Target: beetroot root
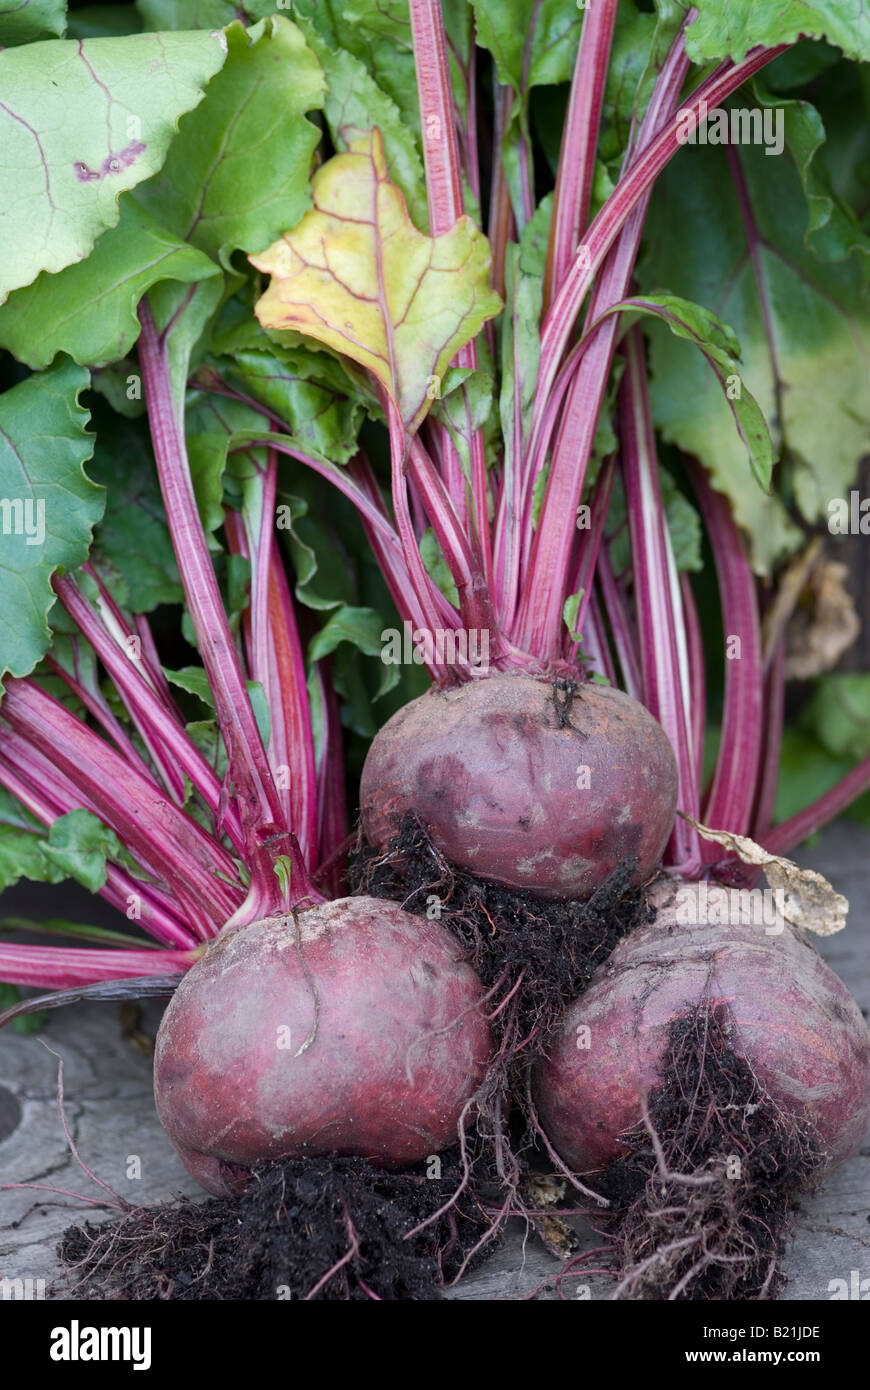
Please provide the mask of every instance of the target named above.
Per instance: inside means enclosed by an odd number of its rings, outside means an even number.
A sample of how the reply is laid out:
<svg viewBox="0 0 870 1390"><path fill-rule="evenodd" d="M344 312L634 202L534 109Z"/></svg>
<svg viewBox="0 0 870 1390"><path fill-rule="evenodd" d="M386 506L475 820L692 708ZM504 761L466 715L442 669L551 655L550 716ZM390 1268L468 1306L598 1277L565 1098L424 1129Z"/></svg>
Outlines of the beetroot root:
<svg viewBox="0 0 870 1390"><path fill-rule="evenodd" d="M641 704L618 690L600 685L547 682L524 674L499 674L451 689L434 689L400 709L377 734L369 750L361 781L361 824L368 843L383 853L397 835L406 814L414 815L446 859L480 878L552 899L587 899L628 856L637 858L636 882L643 882L657 865L672 828L677 796L677 769L671 746L662 728Z"/></svg>
<svg viewBox="0 0 870 1390"><path fill-rule="evenodd" d="M390 902L361 897L335 901L291 915L265 919L220 937L182 980L163 1017L155 1051L155 1096L160 1119L189 1172L212 1194L230 1195L244 1189L250 1167L263 1160L327 1155L358 1155L385 1166L410 1164L457 1141L459 1119L485 1074L490 1047L489 1029L481 1007L482 987L454 939L439 924L414 918Z"/></svg>
<svg viewBox="0 0 870 1390"><path fill-rule="evenodd" d="M766 934L763 925L699 925L690 905L699 885L669 885L660 892L658 917L621 941L584 994L566 1012L550 1054L538 1067L535 1086L539 1118L555 1149L574 1172L587 1174L603 1169L626 1152L624 1138L642 1122L643 1100L660 1082L672 1024L700 1006L727 1009L735 1051L742 1056L774 1105L809 1131L820 1147L820 1168L829 1168L856 1152L870 1119L870 1035L855 1000L817 953L786 926L779 934Z"/></svg>

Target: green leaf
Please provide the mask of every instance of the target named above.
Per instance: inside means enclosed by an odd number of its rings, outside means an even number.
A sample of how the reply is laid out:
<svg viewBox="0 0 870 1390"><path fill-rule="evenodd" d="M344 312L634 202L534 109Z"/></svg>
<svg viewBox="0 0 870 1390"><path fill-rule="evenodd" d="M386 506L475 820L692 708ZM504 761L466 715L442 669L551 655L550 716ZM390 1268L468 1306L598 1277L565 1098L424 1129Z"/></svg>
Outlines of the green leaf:
<svg viewBox="0 0 870 1390"><path fill-rule="evenodd" d="M39 1031L44 1026L48 1016L46 1010L34 1010L11 1020L8 1026L11 1030L20 1034L28 1034ZM12 1007L20 1001L22 997L19 988L13 984L0 982L0 1013Z"/></svg>
<svg viewBox="0 0 870 1390"><path fill-rule="evenodd" d="M571 640L577 643L582 643L582 634L575 630L580 606L584 591L580 590L576 593L567 597L563 605L563 620Z"/></svg>
<svg viewBox="0 0 870 1390"><path fill-rule="evenodd" d="M737 154L746 182L748 223L743 216L723 153L714 147L687 146L666 169L656 187L647 224L647 252L638 274L645 289L665 284L676 294L710 306L733 327L741 343L741 375L770 424L774 450L787 466L798 505L808 521L825 516L827 499L846 490L870 434L870 300L863 292L863 277L854 257L833 264L820 261L804 243L807 209L798 173L786 157L767 157L761 149L744 145ZM733 430L730 412L713 377L696 356L687 357L675 338L654 323L650 329L653 413L666 439L700 458L713 476L714 485L731 498L738 523L750 534L755 567L764 574L802 538L778 496L761 497L745 466L745 449Z"/></svg>
<svg viewBox="0 0 870 1390"><path fill-rule="evenodd" d="M46 858L62 872L62 876L75 879L92 893L99 891L106 883L106 859L124 862L125 852L117 836L94 815L84 809L77 809L57 818L52 824L43 848Z"/></svg>
<svg viewBox="0 0 870 1390"><path fill-rule="evenodd" d="M88 258L55 274L42 273L33 284L15 291L0 309L0 344L33 369L46 368L58 352L66 352L79 363L100 367L122 358L137 340L140 328L136 310L140 299L158 280L169 279L186 283L219 274L218 268L212 261L165 230L128 194L120 199L121 218L117 227L103 234Z"/></svg>
<svg viewBox="0 0 870 1390"><path fill-rule="evenodd" d="M268 700L264 688L259 682L248 680L246 686L250 699L255 718L264 747L268 748L271 736L271 715Z"/></svg>
<svg viewBox="0 0 870 1390"><path fill-rule="evenodd" d="M339 463L347 463L358 451L358 436L364 413L360 402L348 398L344 391L331 389L310 378L317 369L317 354L300 349L296 354L284 353L282 359L267 352L241 351L227 361L223 374L227 382L264 405L285 423L303 448L313 449Z"/></svg>
<svg viewBox="0 0 870 1390"><path fill-rule="evenodd" d="M340 643L349 642L366 655L380 657L383 649L382 628L382 617L374 610L343 605L332 614L324 627L312 637L308 647L308 659L313 662L319 660L335 651Z"/></svg>
<svg viewBox="0 0 870 1390"><path fill-rule="evenodd" d="M433 529L429 527L421 536L419 545L421 557L428 574L446 597L457 608L459 604L458 592L453 578Z"/></svg>
<svg viewBox="0 0 870 1390"><path fill-rule="evenodd" d="M676 567L678 571L691 571L698 572L703 569L702 550L702 525L700 515L695 507L678 488L670 472L659 464L659 483Z"/></svg>
<svg viewBox="0 0 870 1390"><path fill-rule="evenodd" d="M813 733L832 757L847 757L854 763L870 754L870 674L834 672L823 675L816 680L813 696L800 715L800 726Z"/></svg>
<svg viewBox="0 0 870 1390"><path fill-rule="evenodd" d="M342 605L330 617L326 624L311 640L308 647L308 660L313 663L336 651L344 644L368 656L382 658L384 647L384 626L382 616L372 609ZM385 662L378 690L375 696L376 699L394 687L399 681L399 670L397 666ZM336 680L336 688L349 699L349 682ZM370 718L352 724L364 734L371 723ZM347 656L345 652L345 665L335 667L335 671L348 675Z"/></svg>
<svg viewBox="0 0 870 1390"><path fill-rule="evenodd" d="M583 15L575 0L514 0L510 5L501 0L471 0L476 20L478 42L492 53L500 83L511 86L518 93L540 84L553 84L570 81L574 68Z"/></svg>
<svg viewBox="0 0 870 1390"><path fill-rule="evenodd" d="M774 461L770 436L766 422L757 402L745 386L738 368L739 344L732 330L704 307L670 294L662 293L631 297L606 313L618 312L620 308L655 317L667 326L673 334L694 344L708 361L719 384L732 415L739 435L747 450L750 465L759 484L766 492L770 486Z"/></svg>
<svg viewBox="0 0 870 1390"><path fill-rule="evenodd" d="M288 20L277 16L247 31L236 21L224 32L229 53L223 70L210 85L204 104L184 120L159 176L139 191L141 202L162 225L229 268L232 251L260 252L297 221L310 205L309 174L320 131L303 114L322 104L323 75L300 30Z"/></svg>
<svg viewBox="0 0 870 1390"><path fill-rule="evenodd" d="M772 46L796 42L800 37L823 38L842 49L846 56L864 61L870 60L870 15L862 0L731 0L726 6L719 0L681 0L686 10L694 5L700 14L687 30L686 49L693 62L701 63L712 59L729 57L739 61L756 45Z"/></svg>
<svg viewBox="0 0 870 1390"><path fill-rule="evenodd" d="M399 187L405 199L412 222L422 230L428 230L428 210L423 165L414 128L406 124L394 100L380 88L362 60L343 48L334 49L322 39L311 21L302 21L303 31L323 70L327 85L324 113L336 151L345 151L361 131L377 126L383 138L386 161L391 180Z"/></svg>
<svg viewBox="0 0 870 1390"><path fill-rule="evenodd" d="M432 415L445 426L456 448L466 479L470 479L471 466L469 431L483 430L486 443L494 448L493 428L488 428L491 422L494 428L493 407L494 380L491 373L481 369L449 368L441 384L441 392L433 402Z"/></svg>
<svg viewBox="0 0 870 1390"><path fill-rule="evenodd" d="M795 814L834 786L851 768L854 760L848 757L834 758L812 734L787 725L783 731L776 792L774 823L780 823Z"/></svg>
<svg viewBox="0 0 870 1390"><path fill-rule="evenodd" d="M214 709L214 700L205 671L202 667L187 667L175 670L164 666L163 673L169 682L191 694L195 695L209 708Z"/></svg>
<svg viewBox="0 0 870 1390"><path fill-rule="evenodd" d="M180 117L201 102L204 84L221 68L226 54L223 34L185 33L76 41L55 40L0 52L0 242L5 250L0 265L0 303L10 291L31 283L41 271L56 272L88 256L98 236L119 222L118 196L152 176L162 165Z"/></svg>
<svg viewBox="0 0 870 1390"><path fill-rule="evenodd" d="M354 141L351 152L335 156L319 169L313 180L315 206L293 231L251 261L273 277L255 312L264 327L298 330L353 358L373 373L393 399L405 425L411 432L419 426L431 405L431 384L442 379L453 357L502 306L499 297L488 287L489 249L486 239L467 215L459 219L449 231L433 239L422 235L409 220L398 190L387 180L382 141L376 130ZM332 247L327 265L323 247Z"/></svg>
<svg viewBox="0 0 870 1390"><path fill-rule="evenodd" d="M66 25L66 0L20 0L4 0L0 5L0 47L7 48L41 39L63 36Z"/></svg>
<svg viewBox="0 0 870 1390"><path fill-rule="evenodd" d="M23 877L35 881L59 883L64 876L57 866L47 862L42 847L43 826L4 788L0 787L0 889L11 887Z"/></svg>
<svg viewBox="0 0 870 1390"><path fill-rule="evenodd" d="M95 416L97 435L93 460L89 470L95 481L106 486L106 511L95 533L94 555L98 563L108 562L116 579L111 588L115 599L131 613L148 613L161 604L181 603L183 595L148 436L146 424L123 419L102 406Z"/></svg>
<svg viewBox="0 0 870 1390"><path fill-rule="evenodd" d="M365 65L379 89L389 96L400 112L405 123L418 134L420 130L419 100L417 91L408 0L344 0L341 5L322 0L294 0L294 9L300 18L309 20L329 46L336 50L343 49L351 53Z"/></svg>
<svg viewBox="0 0 870 1390"><path fill-rule="evenodd" d="M90 415L77 401L88 380L87 372L67 361L43 374L29 378L0 396L0 571L4 600L0 616L0 674L27 675L45 652L51 638L46 616L54 601L50 580L57 567L76 568L86 560L93 527L104 511L104 491L86 476L83 465L92 453L95 439L84 430Z"/></svg>
<svg viewBox="0 0 870 1390"><path fill-rule="evenodd" d="M866 279L870 274L870 238L862 230L856 214L836 193L825 160L826 130L819 111L809 101L789 100L762 90L760 82L755 83L756 92L760 106L782 111L784 139L800 175L808 210L808 220L804 242L821 259L832 261L840 260L857 251L862 254L861 270Z"/></svg>
<svg viewBox="0 0 870 1390"><path fill-rule="evenodd" d="M186 732L220 778L225 778L228 768L228 761L224 744L216 720L190 721L186 726Z"/></svg>

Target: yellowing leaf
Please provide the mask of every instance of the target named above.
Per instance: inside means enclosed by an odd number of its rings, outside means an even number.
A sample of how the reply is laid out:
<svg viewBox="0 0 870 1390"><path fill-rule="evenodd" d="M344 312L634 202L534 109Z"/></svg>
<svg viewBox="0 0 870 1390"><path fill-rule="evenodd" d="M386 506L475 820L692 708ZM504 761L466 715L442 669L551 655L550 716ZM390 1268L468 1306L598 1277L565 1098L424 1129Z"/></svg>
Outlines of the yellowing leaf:
<svg viewBox="0 0 870 1390"><path fill-rule="evenodd" d="M347 151L328 160L316 173L312 182L314 208L265 252L249 258L257 268L272 275L270 286L255 306L257 317L264 328L297 330L350 357L371 371L391 395L408 430L418 428L453 357L501 307L500 297L488 286L489 243L470 218L463 215L448 232L433 239L420 233L410 222L402 194L388 178L381 135L377 129L354 140Z"/></svg>

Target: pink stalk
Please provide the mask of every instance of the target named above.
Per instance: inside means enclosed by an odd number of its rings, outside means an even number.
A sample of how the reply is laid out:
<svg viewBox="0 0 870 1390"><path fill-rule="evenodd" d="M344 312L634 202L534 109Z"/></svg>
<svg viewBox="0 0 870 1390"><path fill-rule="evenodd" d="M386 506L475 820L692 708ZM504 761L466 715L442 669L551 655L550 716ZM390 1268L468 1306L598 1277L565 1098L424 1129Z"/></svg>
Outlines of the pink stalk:
<svg viewBox="0 0 870 1390"><path fill-rule="evenodd" d="M215 816L223 816L222 824L237 850L241 851L244 841L236 807L223 805L223 787L221 781L182 727L168 713L136 663L132 662L105 629L70 575L54 577L54 588L65 608L94 649L108 672L137 726L149 732L149 747L157 748L162 764L171 763L174 768L174 783L181 779L182 794L184 787L182 773L186 774L192 785Z"/></svg>
<svg viewBox="0 0 870 1390"><path fill-rule="evenodd" d="M457 587L460 612L465 629L489 630L496 657L499 650L499 633L492 604L490 588L465 534L444 485L417 437L409 440L409 467L422 496L423 503Z"/></svg>
<svg viewBox="0 0 870 1390"><path fill-rule="evenodd" d="M692 743L696 769L696 784L700 798L703 773L704 738L706 724L706 678L702 637L697 607L688 574L681 573L680 582L687 648L690 701Z"/></svg>
<svg viewBox="0 0 870 1390"><path fill-rule="evenodd" d="M562 283L587 223L605 86L618 0L597 0L584 13L581 35L562 138L544 283L544 310L549 306L553 286Z"/></svg>
<svg viewBox="0 0 870 1390"><path fill-rule="evenodd" d="M401 544L389 518L377 480L367 458L360 452L348 466L348 470L366 503L366 507L374 509L388 529L391 540L389 547L385 544L382 531L372 524L369 510L360 510L360 519L378 564L400 616L418 627L422 618L404 560ZM430 581L430 596L439 611L442 627L456 629L460 623L459 614L437 587Z"/></svg>
<svg viewBox="0 0 870 1390"><path fill-rule="evenodd" d="M124 728L115 717L107 703L99 692L90 690L48 655L45 660L50 670L67 685L71 692L76 696L109 736L127 761L143 775L157 784L152 770L145 761Z"/></svg>
<svg viewBox="0 0 870 1390"><path fill-rule="evenodd" d="M126 652L132 649L135 637L139 639L141 673L165 708L179 726L183 727L182 717L172 697L162 669L147 619L142 614L135 618L132 626L117 604L94 566L88 561L81 568L82 572L88 575L98 588L97 606L102 624L122 650Z"/></svg>
<svg viewBox="0 0 870 1390"><path fill-rule="evenodd" d="M500 295L505 296L505 265L507 245L516 229L502 157L502 147L512 100L511 89L495 83L495 106L493 140L493 170L490 203L488 234L492 255L491 283ZM495 347L495 325L491 320L486 326L492 352Z"/></svg>
<svg viewBox="0 0 870 1390"><path fill-rule="evenodd" d="M620 321L616 314L600 324L585 345L572 379L556 442L537 531L534 537L515 636L517 642L547 656L554 652L558 639L560 618L558 593L547 577L553 573L562 573L567 563L573 536L566 519L576 514L597 423L603 403ZM590 324L624 298L629 289L651 191L651 184L627 213L620 236L595 287L586 319ZM643 123L639 139L649 141L670 118L689 65L683 50L682 29L659 75ZM534 469L543 465L547 440L532 423ZM541 397L541 375L546 375L545 345L552 312L544 320L537 400ZM530 470L526 479L526 499L530 498L536 475ZM585 242L586 248L602 215L598 215ZM630 179L630 173L621 180L619 189Z"/></svg>
<svg viewBox="0 0 870 1390"><path fill-rule="evenodd" d="M775 644L769 669L765 677L764 690L764 720L765 738L754 818L751 834L754 839L761 841L769 834L772 824L775 804L784 719L785 676L785 644L782 636Z"/></svg>
<svg viewBox="0 0 870 1390"><path fill-rule="evenodd" d="M702 822L715 829L725 829L740 834L750 834L761 748L763 691L760 626L754 578L727 500L711 487L699 465L689 462L690 473L712 545L718 578L726 646L724 711L719 751L712 785L703 808ZM705 856L711 863L721 857L721 847L710 842L704 845Z"/></svg>
<svg viewBox="0 0 870 1390"><path fill-rule="evenodd" d="M37 685L13 678L7 681L2 716L82 792L106 824L113 828L133 855L157 872L193 924L204 916L218 930L238 905L234 863L231 857L187 815L164 797L113 749Z"/></svg>
<svg viewBox="0 0 870 1390"><path fill-rule="evenodd" d="M181 579L228 756L229 774L237 802L245 838L246 864L252 877L248 908L259 915L282 910L285 904L274 868L279 855L292 855L287 827L233 644L194 492L186 450L183 419L173 397L166 333L159 336L148 303L144 299L139 307L140 324L139 355L152 438L166 514ZM308 885L297 876L297 887L303 895Z"/></svg>
<svg viewBox="0 0 870 1390"><path fill-rule="evenodd" d="M605 521L611 498L615 468L613 459L608 459L602 466L590 504L591 528L580 531L575 565L566 590L570 596L582 592L575 622L575 630L583 633L586 614L592 595L592 584L604 530ZM578 647L569 641L566 657L572 661Z"/></svg>
<svg viewBox="0 0 870 1390"><path fill-rule="evenodd" d="M313 867L316 850L316 789L310 717L307 698L305 665L289 588L274 537L275 500L277 481L277 450L269 448L265 468L249 486L241 513L225 512L225 529L231 550L251 560L251 600L244 624L248 641L248 662L251 678L263 685L271 715L269 759L287 825L292 825L305 863Z"/></svg>
<svg viewBox="0 0 870 1390"><path fill-rule="evenodd" d="M314 670L314 695L319 704L322 739L317 768L318 798L318 863L329 866L326 876L327 885L332 896L340 896L343 890L342 866L335 861L347 835L346 801L339 703L334 687L328 677L329 665L328 661L316 663Z"/></svg>
<svg viewBox="0 0 870 1390"><path fill-rule="evenodd" d="M119 949L25 945L0 943L0 979L11 984L62 989L114 979L145 977L184 972L194 964L202 948L189 950Z"/></svg>
<svg viewBox="0 0 870 1390"><path fill-rule="evenodd" d="M616 684L616 676L603 619L595 594L590 597L586 618L586 623L582 632L584 649L589 659L590 665L594 670L607 677L611 684Z"/></svg>
<svg viewBox="0 0 870 1390"><path fill-rule="evenodd" d="M3 733L0 745L0 782L35 816L48 828L58 816L78 808L82 799L66 793L57 774L51 776L53 770L47 760L42 760L26 742L8 730ZM135 904L138 914L135 918L145 931L169 947L189 948L196 945L196 937L179 922L174 911L174 904L165 899L155 885L133 878L128 872L109 862L106 867L107 879L99 894L125 915ZM27 776L41 770L41 786L38 791ZM17 753L16 742L24 751L24 757ZM206 923L205 934L210 934Z"/></svg>
<svg viewBox="0 0 870 1390"><path fill-rule="evenodd" d="M722 103L742 84L786 49L788 44L768 49L755 48L739 64L726 60L693 91L681 108L670 116L651 140L645 128L638 141L640 150L614 191L592 222L561 284L556 286L553 300L542 327L538 398L543 408L582 304L594 282L611 247L634 210L649 194L656 178L682 146L678 137L684 115L691 112L696 120L703 106L708 110ZM657 102L655 95L669 85L675 59L688 65L683 55L673 49L659 76L651 103Z"/></svg>
<svg viewBox="0 0 870 1390"><path fill-rule="evenodd" d="M274 731L281 740L281 749L276 742L274 751L276 759L279 751L283 753L280 761L287 767L289 824L296 826L301 852L312 869L317 862L316 818L317 814L317 791L313 739L306 684L305 662L287 579L277 553L274 549L269 579L269 604L268 611L270 654L268 686Z"/></svg>
<svg viewBox="0 0 870 1390"><path fill-rule="evenodd" d="M596 573L613 638L613 644L620 667L623 689L641 702L643 698L643 684L639 659L637 634L623 589L614 577L608 548L603 546L599 552Z"/></svg>
<svg viewBox="0 0 870 1390"><path fill-rule="evenodd" d="M422 128L431 237L436 237L448 232L465 212L454 105L442 11L436 0L409 0ZM473 530L478 541L485 575L490 581L492 562L488 515L488 497L483 432L472 428L468 406L464 433L470 451L471 467L471 493L474 500ZM441 429L445 485L461 523L466 524L466 485L456 447L446 430ZM455 359L458 367L476 369L478 363L476 347L473 341L460 349Z"/></svg>
<svg viewBox="0 0 870 1390"><path fill-rule="evenodd" d="M399 536L403 550L405 562L416 597L417 603L423 615L425 627L433 634L438 628L437 612L430 595L430 582L424 566L408 508L406 470L406 449L409 444L403 425L394 407L390 403L388 408L391 454L391 475L393 504ZM434 661L427 664L435 680L450 680L450 672Z"/></svg>
<svg viewBox="0 0 870 1390"><path fill-rule="evenodd" d="M663 504L659 488L655 441L646 388L646 369L642 332L635 326L626 337L626 368L621 387L621 425L622 463L631 536L634 571L634 596L640 639L644 703L661 724L670 738L677 760L679 784L678 808L698 819L698 798L696 774L678 643L678 624L682 624L682 612L675 611L670 575L669 542ZM668 849L672 861L690 878L700 866L697 832L679 817Z"/></svg>

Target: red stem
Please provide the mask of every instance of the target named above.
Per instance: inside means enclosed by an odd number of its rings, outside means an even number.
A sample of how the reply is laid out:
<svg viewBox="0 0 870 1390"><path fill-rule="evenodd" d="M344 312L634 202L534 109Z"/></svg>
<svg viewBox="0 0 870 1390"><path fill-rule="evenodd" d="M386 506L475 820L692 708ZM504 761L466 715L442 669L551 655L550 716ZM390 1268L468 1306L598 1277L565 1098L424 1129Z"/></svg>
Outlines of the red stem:
<svg viewBox="0 0 870 1390"><path fill-rule="evenodd" d="M714 829L724 829L739 834L750 834L761 750L763 693L761 635L755 583L745 550L725 497L711 488L703 470L693 461L687 462L713 549L718 579L726 645L724 710L719 751L712 785L703 809L702 821ZM706 841L702 847L708 863L721 859L721 846Z"/></svg>
<svg viewBox="0 0 870 1390"><path fill-rule="evenodd" d="M181 579L228 756L229 774L237 801L245 838L247 866L252 880L251 908L264 912L281 910L284 904L274 868L278 855L290 853L287 827L234 648L195 497L186 451L183 426L173 396L166 336L159 336L147 301L141 301L139 311L142 329L139 341L139 355L152 438L166 514Z"/></svg>
<svg viewBox="0 0 870 1390"><path fill-rule="evenodd" d="M562 283L587 223L604 93L618 0L596 0L584 13L581 36L562 136L558 173L556 182L543 294L544 310L549 307L553 286Z"/></svg>
<svg viewBox="0 0 870 1390"><path fill-rule="evenodd" d="M671 580L670 541L659 487L655 440L646 387L646 366L642 333L637 326L626 335L626 368L620 391L622 460L634 566L634 599L639 631L645 705L664 727L676 754L679 782L678 808L698 819L696 774L691 742L687 683L682 682L678 625L683 625L682 612L676 610ZM696 831L678 816L670 844L669 856L689 878L699 868L699 849Z"/></svg>

